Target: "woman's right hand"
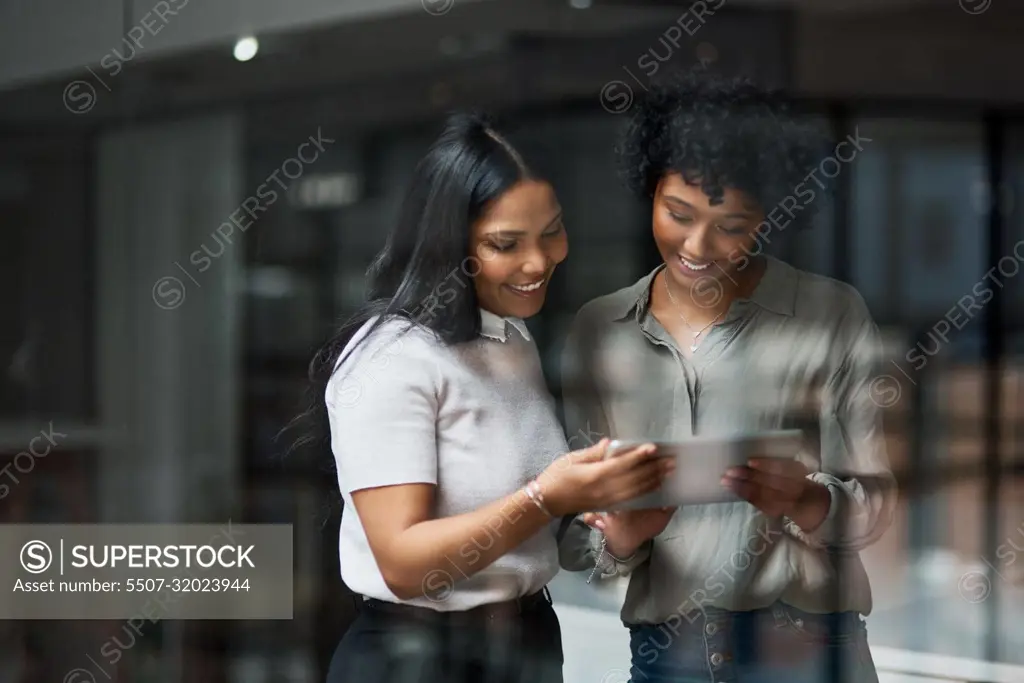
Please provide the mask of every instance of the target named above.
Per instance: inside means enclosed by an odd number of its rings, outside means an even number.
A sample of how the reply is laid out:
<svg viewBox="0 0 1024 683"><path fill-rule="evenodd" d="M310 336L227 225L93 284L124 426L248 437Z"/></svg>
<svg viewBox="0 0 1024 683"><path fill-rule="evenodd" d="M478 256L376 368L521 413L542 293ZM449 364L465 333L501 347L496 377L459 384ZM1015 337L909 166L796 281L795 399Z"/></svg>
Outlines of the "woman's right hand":
<svg viewBox="0 0 1024 683"><path fill-rule="evenodd" d="M644 444L609 459L604 458L609 441L606 437L593 446L568 453L549 466L537 479L544 497L545 505L554 517L603 510L613 505L646 494L659 488L664 480L674 469L674 459L655 456L656 449L653 444Z"/></svg>

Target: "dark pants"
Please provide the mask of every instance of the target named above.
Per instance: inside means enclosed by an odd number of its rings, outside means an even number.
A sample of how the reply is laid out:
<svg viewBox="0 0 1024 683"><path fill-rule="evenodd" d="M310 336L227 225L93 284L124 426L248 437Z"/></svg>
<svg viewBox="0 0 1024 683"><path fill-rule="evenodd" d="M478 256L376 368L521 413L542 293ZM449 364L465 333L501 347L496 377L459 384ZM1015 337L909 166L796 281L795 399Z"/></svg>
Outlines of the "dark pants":
<svg viewBox="0 0 1024 683"><path fill-rule="evenodd" d="M632 656L630 683L879 683L868 645L864 623L858 614L851 612L821 615L809 614L777 602L769 608L747 612L734 612L710 608L682 619L655 625L629 625Z"/></svg>
<svg viewBox="0 0 1024 683"><path fill-rule="evenodd" d="M562 683L563 656L559 622L548 598L534 601L520 613L506 614L496 617L441 613L423 608L390 605L373 601L360 604L360 612L338 645L330 666L327 683L558 683Z"/></svg>

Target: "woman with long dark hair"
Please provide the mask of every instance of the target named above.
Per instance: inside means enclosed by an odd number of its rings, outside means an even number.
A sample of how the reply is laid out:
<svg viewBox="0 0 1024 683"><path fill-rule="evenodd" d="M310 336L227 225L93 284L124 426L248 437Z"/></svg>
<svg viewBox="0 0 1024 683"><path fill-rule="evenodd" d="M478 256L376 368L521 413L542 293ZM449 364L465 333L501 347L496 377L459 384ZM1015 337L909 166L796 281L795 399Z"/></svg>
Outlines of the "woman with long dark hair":
<svg viewBox="0 0 1024 683"><path fill-rule="evenodd" d="M807 437L806 449L791 459L757 459L722 473L720 502L636 515L583 516L604 534L607 549L635 557L621 617L630 632L633 683L876 683L863 617L871 611L871 588L857 551L876 541L892 521L896 490L886 454L879 406L871 399L872 381L882 360L880 335L861 296L850 285L797 269L764 253L768 246L808 224L843 163L853 162L864 141L853 136L834 146L779 96L748 81L694 73L653 91L635 111L619 155L630 187L652 205L652 235L663 262L634 284L585 304L572 326L564 355L567 427L613 438L676 441L698 436L732 436L768 430L801 429Z"/></svg>
<svg viewBox="0 0 1024 683"><path fill-rule="evenodd" d="M545 586L560 568L555 528L561 516L597 509L657 488L668 470L647 444L620 458L602 459L605 443L566 455L568 448L544 380L536 347L523 321L540 311L553 270L568 254L560 207L551 186L533 173L514 148L481 117L456 114L416 168L400 217L370 271L368 302L317 355L311 366L312 379L321 387L344 505L339 542L341 577L360 598L360 613L337 647L328 682L561 681L562 654L559 627ZM629 568L602 557L608 572Z"/></svg>

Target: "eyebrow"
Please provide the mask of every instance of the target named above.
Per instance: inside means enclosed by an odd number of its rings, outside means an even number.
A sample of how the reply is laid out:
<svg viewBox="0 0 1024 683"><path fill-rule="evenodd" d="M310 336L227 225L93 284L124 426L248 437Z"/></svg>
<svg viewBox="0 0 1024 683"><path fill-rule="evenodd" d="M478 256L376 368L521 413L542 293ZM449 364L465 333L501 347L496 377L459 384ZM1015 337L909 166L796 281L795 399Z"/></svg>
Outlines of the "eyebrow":
<svg viewBox="0 0 1024 683"><path fill-rule="evenodd" d="M486 237L520 237L528 234L523 230L511 230L500 228L500 227L483 234ZM563 211L559 210L553 218L542 228L542 232L546 230L559 221L562 217Z"/></svg>
<svg viewBox="0 0 1024 683"><path fill-rule="evenodd" d="M697 207L677 197L669 195L663 195L664 199L669 203L681 205L694 211L698 211ZM744 219L753 218L755 214L748 212L732 212L724 216L724 218L740 218Z"/></svg>

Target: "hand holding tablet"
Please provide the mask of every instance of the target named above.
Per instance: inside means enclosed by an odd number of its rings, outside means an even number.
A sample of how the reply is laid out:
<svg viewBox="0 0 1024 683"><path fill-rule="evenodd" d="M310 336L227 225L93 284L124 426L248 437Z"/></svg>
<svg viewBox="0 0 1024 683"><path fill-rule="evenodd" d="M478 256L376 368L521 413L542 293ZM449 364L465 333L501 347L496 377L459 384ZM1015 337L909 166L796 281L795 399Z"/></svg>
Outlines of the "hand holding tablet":
<svg viewBox="0 0 1024 683"><path fill-rule="evenodd" d="M779 505L784 506L795 491L793 469L805 467L795 458L803 448L803 433L799 430L780 430L733 437L699 437L677 442L655 442L657 457L674 458L676 465L675 470L657 491L614 505L611 510L634 510L735 501L745 499L759 507L770 502L775 485L782 487ZM632 441L612 441L604 457L614 457L636 445ZM802 469L798 479L802 479L807 469Z"/></svg>

